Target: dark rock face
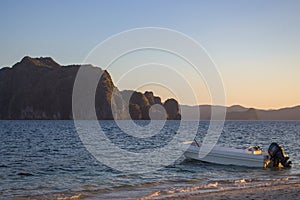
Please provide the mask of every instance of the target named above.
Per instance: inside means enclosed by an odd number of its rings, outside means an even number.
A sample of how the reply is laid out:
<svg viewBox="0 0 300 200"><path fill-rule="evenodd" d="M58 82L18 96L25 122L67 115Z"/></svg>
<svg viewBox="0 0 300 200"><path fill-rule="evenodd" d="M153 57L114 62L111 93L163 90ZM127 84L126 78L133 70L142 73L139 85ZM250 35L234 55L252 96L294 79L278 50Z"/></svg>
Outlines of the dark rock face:
<svg viewBox="0 0 300 200"><path fill-rule="evenodd" d="M75 76L70 76L70 74L76 74L78 68L71 67L64 70L56 63L52 59L48 58L34 59L29 57L25 57L21 61L5 71L1 70L0 75L1 86L0 91L0 119L66 119L70 118L71 105L64 104L65 101L69 101L71 98L72 86Z"/></svg>
<svg viewBox="0 0 300 200"><path fill-rule="evenodd" d="M129 111L131 119L136 120L143 119L141 107L137 104L129 104Z"/></svg>
<svg viewBox="0 0 300 200"><path fill-rule="evenodd" d="M178 102L174 99L169 99L168 102L165 108L165 104L163 105L161 101L161 98L153 95L153 92L146 91L143 95L143 93L129 90L126 90L121 92L124 100L126 103L126 107L129 108L129 113L130 117L134 120L147 120L151 119L158 120L163 120L167 119L172 120L179 120L181 119L181 115L179 113L179 107Z"/></svg>
<svg viewBox="0 0 300 200"><path fill-rule="evenodd" d="M0 71L1 88L0 89L0 119L72 119L72 92L76 74L80 66L79 65L61 66L50 58L36 58L24 57L22 61L16 64L11 68ZM114 87L108 72L104 71L97 88L96 97L100 101L96 101L96 112L99 119L107 119L112 117L111 110L105 107L110 104L110 94ZM97 70L102 70L89 65L81 66Z"/></svg>
<svg viewBox="0 0 300 200"><path fill-rule="evenodd" d="M130 115L134 119L150 119L149 114L149 110L152 105L158 104L162 105L161 98L154 96L152 92L145 92L145 94L133 91L124 91L120 92L114 85L108 72L96 67L89 65L80 66L78 65L62 66L57 63L51 58L33 58L26 56L18 63L11 68L4 68L0 69L0 119L73 119L72 108L72 95L74 82L78 71L80 67L84 67L89 70L102 75L98 83L95 96L95 106L96 114L98 119L129 119ZM173 119L171 115L167 119ZM174 106L178 105L177 101ZM89 120L89 117L84 118Z"/></svg>
<svg viewBox="0 0 300 200"><path fill-rule="evenodd" d="M145 95L139 92L133 92L130 98L130 104L128 105L136 105L134 106L140 110L140 112L141 118L139 119L148 120L150 119L149 116L148 112L150 108L150 104L148 100ZM136 110L130 110L130 112L129 113L138 111ZM132 117L133 116L130 116L134 119L136 119ZM132 106L131 107L132 109Z"/></svg>
<svg viewBox="0 0 300 200"><path fill-rule="evenodd" d="M179 112L179 107L178 102L174 99L169 99L163 104L165 105L163 105L167 113L167 119L170 120L180 120L181 118L181 116Z"/></svg>
<svg viewBox="0 0 300 200"><path fill-rule="evenodd" d="M167 114L165 108L160 104L155 104L150 108L149 113L150 119L157 120L166 120L167 118Z"/></svg>
<svg viewBox="0 0 300 200"><path fill-rule="evenodd" d="M154 105L155 103L155 99L153 98L155 98L153 94L153 92L146 91L144 94L148 101L150 105Z"/></svg>

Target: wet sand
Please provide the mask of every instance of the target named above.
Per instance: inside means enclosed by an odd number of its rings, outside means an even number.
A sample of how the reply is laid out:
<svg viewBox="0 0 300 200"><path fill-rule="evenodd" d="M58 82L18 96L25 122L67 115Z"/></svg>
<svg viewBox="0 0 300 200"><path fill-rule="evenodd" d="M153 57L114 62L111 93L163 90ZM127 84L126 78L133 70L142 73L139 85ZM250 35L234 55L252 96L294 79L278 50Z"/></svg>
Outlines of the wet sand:
<svg viewBox="0 0 300 200"><path fill-rule="evenodd" d="M163 198L166 199L187 199L191 200L206 199L216 200L235 199L258 199L287 200L300 199L300 183L295 183L291 184L287 184L271 186L266 186L255 188L243 188L236 190L231 190L221 191L215 192L194 194L180 195L173 197Z"/></svg>
<svg viewBox="0 0 300 200"><path fill-rule="evenodd" d="M10 198L12 200L44 199L47 200L63 200L100 199L112 199L145 200L203 200L201 199L210 200L225 200L230 199L239 200L243 199L250 200L271 200L295 200L300 199L300 182L298 181L293 183L285 183L281 184L264 186L245 188L221 190L212 192L203 192L203 190L193 191L193 193L170 194L169 193L167 197L162 195L158 192L153 193L150 195L138 198L132 196L122 197L117 195L115 196L104 196L97 193L91 194L87 194L75 193L68 195L62 193L58 193L50 195L34 195L34 196Z"/></svg>

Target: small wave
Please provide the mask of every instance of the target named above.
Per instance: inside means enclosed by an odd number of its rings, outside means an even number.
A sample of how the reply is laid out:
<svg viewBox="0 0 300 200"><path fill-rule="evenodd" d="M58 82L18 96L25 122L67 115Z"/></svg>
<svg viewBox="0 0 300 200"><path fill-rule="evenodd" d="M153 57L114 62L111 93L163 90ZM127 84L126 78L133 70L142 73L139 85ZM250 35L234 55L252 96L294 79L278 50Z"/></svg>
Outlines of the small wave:
<svg viewBox="0 0 300 200"><path fill-rule="evenodd" d="M75 194L75 195L68 197L59 197L55 200L77 200L81 198L82 196L82 194Z"/></svg>
<svg viewBox="0 0 300 200"><path fill-rule="evenodd" d="M219 183L217 182L213 182L215 183L209 183L204 185L200 185L187 187L174 189L163 191L158 191L154 192L149 195L139 198L139 200L143 200L160 198L165 197L173 197L180 194L187 194L192 193L196 191L206 190L211 191L211 189L215 189L218 188Z"/></svg>
<svg viewBox="0 0 300 200"><path fill-rule="evenodd" d="M281 177L283 178L265 179L261 179L257 178L253 179L244 179L226 180L222 180L210 183L198 185L180 187L163 190L157 191L155 191L150 194L146 196L140 197L139 200L158 199L162 199L172 197L170 198L174 198L182 195L199 194L222 191L227 190L237 190L241 188L245 188L262 187L279 185L292 183L299 182L299 179L294 179L290 177Z"/></svg>

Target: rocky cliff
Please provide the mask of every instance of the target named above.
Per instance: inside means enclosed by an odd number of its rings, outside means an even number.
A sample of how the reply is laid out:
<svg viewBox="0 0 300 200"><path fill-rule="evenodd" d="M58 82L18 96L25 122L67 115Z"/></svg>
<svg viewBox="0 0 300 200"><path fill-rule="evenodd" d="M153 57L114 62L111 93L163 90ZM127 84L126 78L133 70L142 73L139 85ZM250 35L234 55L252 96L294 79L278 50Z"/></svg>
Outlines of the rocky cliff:
<svg viewBox="0 0 300 200"><path fill-rule="evenodd" d="M179 107L178 102L174 99L169 99L165 101L167 102L162 103L160 97L156 96L154 96L153 92L147 91L143 94L144 93L128 90L126 90L121 92L122 95L125 102L129 102L129 106L125 106L130 108L129 109L130 117L135 120L139 119L148 120L150 119L161 120L167 119L172 120L180 120L181 116L179 112Z"/></svg>
<svg viewBox="0 0 300 200"><path fill-rule="evenodd" d="M80 67L85 67L103 73L97 86L95 97L95 108L98 119L129 119L130 115L134 119L150 119L149 112L160 113L161 119L167 118L170 119L179 119L179 113L173 115L176 109L178 113L178 102L174 100L177 104L171 104L176 107L165 106L163 111L153 105L164 105L159 97L154 96L152 92L147 92L143 93L132 91L119 91L114 85L109 73L91 65L83 65L85 66L76 65L62 66L49 57L43 58L32 58L27 56L10 68L7 67L0 69L0 119L73 119L72 108L72 92L76 74Z"/></svg>

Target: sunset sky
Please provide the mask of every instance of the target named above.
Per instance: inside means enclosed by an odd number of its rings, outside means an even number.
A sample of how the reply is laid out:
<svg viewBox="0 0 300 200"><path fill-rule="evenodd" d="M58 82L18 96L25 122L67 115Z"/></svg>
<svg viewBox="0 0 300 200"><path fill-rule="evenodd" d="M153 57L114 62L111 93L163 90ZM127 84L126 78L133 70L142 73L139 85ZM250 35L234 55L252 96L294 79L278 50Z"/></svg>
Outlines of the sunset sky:
<svg viewBox="0 0 300 200"><path fill-rule="evenodd" d="M95 0L78 1L68 0L29 0L25 1L11 0L1 0L0 5L0 67L11 66L26 55L34 57L51 56L58 62L62 64L82 63L93 48L108 37L128 29L144 27L160 27L172 29L183 33L194 39L204 47L218 67L224 83L227 105L239 104L248 107L263 108L267 109L293 106L300 104L300 0L293 0L279 1L273 0L255 0L247 1L241 0L195 1L154 0L150 1L130 0L109 0L105 1ZM120 63L109 72L119 89L136 89L134 77L145 80L148 73L141 70L135 72L128 77L131 81L118 81L118 79L126 70L125 64ZM205 89L204 81L199 79L199 88L194 88L199 91L197 104L211 104L209 94ZM151 87L144 86L137 89L141 90L152 89L155 93L165 99L172 96L171 92L155 86ZM187 97L179 99L181 104L194 104ZM166 69L156 68L161 71L160 75L164 77L171 76ZM184 67L174 58L173 62L179 69ZM183 71L188 74L193 72L187 67ZM184 85L180 84L177 89L185 91Z"/></svg>

